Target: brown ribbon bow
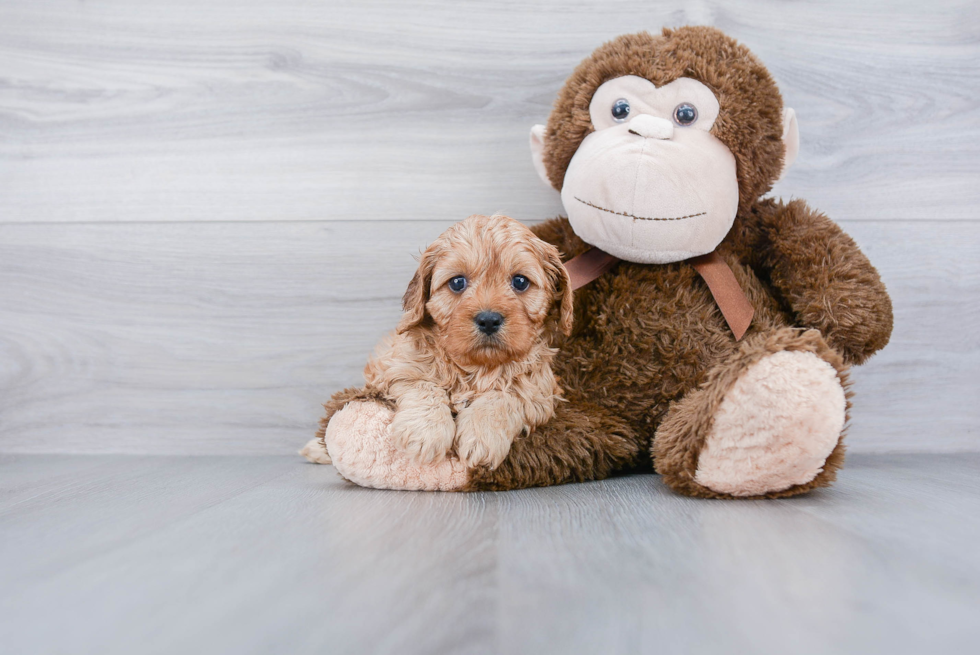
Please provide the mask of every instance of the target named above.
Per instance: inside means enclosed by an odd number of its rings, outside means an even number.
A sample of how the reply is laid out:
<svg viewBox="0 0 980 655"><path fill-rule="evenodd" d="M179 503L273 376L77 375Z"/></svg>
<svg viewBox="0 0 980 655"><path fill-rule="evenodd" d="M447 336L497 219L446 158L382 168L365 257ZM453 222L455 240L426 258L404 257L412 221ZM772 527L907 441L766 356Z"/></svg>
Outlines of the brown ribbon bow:
<svg viewBox="0 0 980 655"><path fill-rule="evenodd" d="M716 251L688 260L704 280L737 341L743 337L751 322L754 310L727 263ZM591 248L564 264L569 276L573 290L580 288L601 276L620 260L614 256L597 248Z"/></svg>

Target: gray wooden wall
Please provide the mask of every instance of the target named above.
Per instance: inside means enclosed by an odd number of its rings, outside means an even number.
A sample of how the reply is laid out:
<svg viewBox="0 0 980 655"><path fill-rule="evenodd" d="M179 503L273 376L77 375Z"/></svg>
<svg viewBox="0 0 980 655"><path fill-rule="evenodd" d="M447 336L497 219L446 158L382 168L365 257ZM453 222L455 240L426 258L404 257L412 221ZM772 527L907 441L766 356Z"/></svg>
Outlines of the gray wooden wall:
<svg viewBox="0 0 980 655"><path fill-rule="evenodd" d="M558 195L538 182L527 153L527 129L545 120L556 92L576 63L600 43L621 33L691 23L716 25L746 43L767 63L801 122L802 154L775 193L804 198L842 223L878 265L895 300L897 324L891 346L855 373L857 397L850 442L853 451L980 451L980 76L980 4L974 0L927 2L798 1L540 2L237 0L106 1L4 0L0 5L0 452L289 453L313 433L321 401L339 387L358 382L365 355L398 318L398 299L414 268L413 255L450 223L473 213L504 212L531 223L561 213Z"/></svg>

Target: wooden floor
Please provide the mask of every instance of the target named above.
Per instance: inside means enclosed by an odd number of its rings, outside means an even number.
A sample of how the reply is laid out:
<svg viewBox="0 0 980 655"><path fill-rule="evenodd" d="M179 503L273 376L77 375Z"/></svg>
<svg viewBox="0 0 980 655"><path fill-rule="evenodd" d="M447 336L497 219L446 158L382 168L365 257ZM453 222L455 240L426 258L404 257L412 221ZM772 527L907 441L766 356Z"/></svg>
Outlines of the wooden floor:
<svg viewBox="0 0 980 655"><path fill-rule="evenodd" d="M835 488L787 501L707 502L673 495L651 474L595 483L494 494L424 494L367 490L347 484L331 468L305 464L295 457L204 457L0 455L0 651L7 653L604 653L878 653L976 653L980 647L980 455L862 455L852 457Z"/></svg>

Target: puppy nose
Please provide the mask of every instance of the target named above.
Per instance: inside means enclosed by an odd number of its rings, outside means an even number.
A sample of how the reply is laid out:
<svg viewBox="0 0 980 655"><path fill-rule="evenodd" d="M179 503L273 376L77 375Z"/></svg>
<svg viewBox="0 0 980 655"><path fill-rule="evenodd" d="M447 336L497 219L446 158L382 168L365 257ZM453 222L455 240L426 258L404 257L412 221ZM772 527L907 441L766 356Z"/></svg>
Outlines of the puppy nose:
<svg viewBox="0 0 980 655"><path fill-rule="evenodd" d="M491 335L497 332L500 328L505 318L500 313L488 311L482 311L474 317L474 321L478 327L480 331L487 335Z"/></svg>
<svg viewBox="0 0 980 655"><path fill-rule="evenodd" d="M671 139L673 135L674 127L671 121L661 118L645 114L641 114L630 120L628 124L630 133L647 138L653 138L665 140Z"/></svg>

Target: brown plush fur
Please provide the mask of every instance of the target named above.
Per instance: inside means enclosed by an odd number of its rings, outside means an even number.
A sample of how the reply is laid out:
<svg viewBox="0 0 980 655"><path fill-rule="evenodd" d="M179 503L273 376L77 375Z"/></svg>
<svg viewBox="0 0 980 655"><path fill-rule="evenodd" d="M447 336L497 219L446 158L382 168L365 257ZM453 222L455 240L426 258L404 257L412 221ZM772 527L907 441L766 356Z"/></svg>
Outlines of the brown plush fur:
<svg viewBox="0 0 980 655"><path fill-rule="evenodd" d="M593 93L604 81L624 75L640 75L660 86L685 75L703 82L719 97L720 115L710 131L730 149L736 159L740 201L734 226L717 250L730 266L756 312L742 343L736 342L708 288L688 261L654 266L622 262L575 294L573 334L557 341L561 349L553 363L568 402L560 404L550 422L514 441L507 459L496 469L473 469L466 490L500 490L603 478L653 461L667 484L681 493L704 497L729 497L694 483L698 458L722 398L742 372L765 355L783 350L807 350L831 364L847 390L846 367L861 363L888 343L892 327L892 305L877 272L853 241L834 222L799 201L760 200L783 170L782 101L770 74L748 50L714 28L694 27L620 37L600 47L575 70L562 89L548 123L544 146L546 170L555 189L560 189L569 161L592 128L588 109ZM566 260L588 249L563 217L534 227L535 234L559 248ZM844 444L839 440L818 476L809 482L766 495L772 497L795 495L830 483L843 461ZM348 390L328 405L328 415L359 392Z"/></svg>
<svg viewBox="0 0 980 655"><path fill-rule="evenodd" d="M719 403L740 373L765 354L785 350L809 350L834 366L847 389L846 366L863 362L888 342L892 326L891 303L877 272L855 244L834 222L799 201L758 200L769 189L782 169L782 100L769 74L748 50L714 28L667 29L657 38L645 33L623 36L602 46L581 64L565 84L550 118L545 139L545 165L554 186L560 190L567 164L591 128L588 108L593 92L605 81L623 75L639 75L661 85L685 75L700 80L716 93L722 110L711 132L729 147L736 159L741 201L734 227L717 250L729 264L756 312L742 344L735 341L706 285L687 261L661 265L622 263L575 294L575 331L563 343L554 364L569 402L533 436L516 440L507 459L496 471L474 470L468 489L504 489L600 478L641 463L650 452L666 483L679 492L701 497L728 497L693 483L699 453ZM536 227L535 232L570 258L588 249L563 217ZM813 481L767 495L771 497L795 495L830 483L844 459L841 440Z"/></svg>

